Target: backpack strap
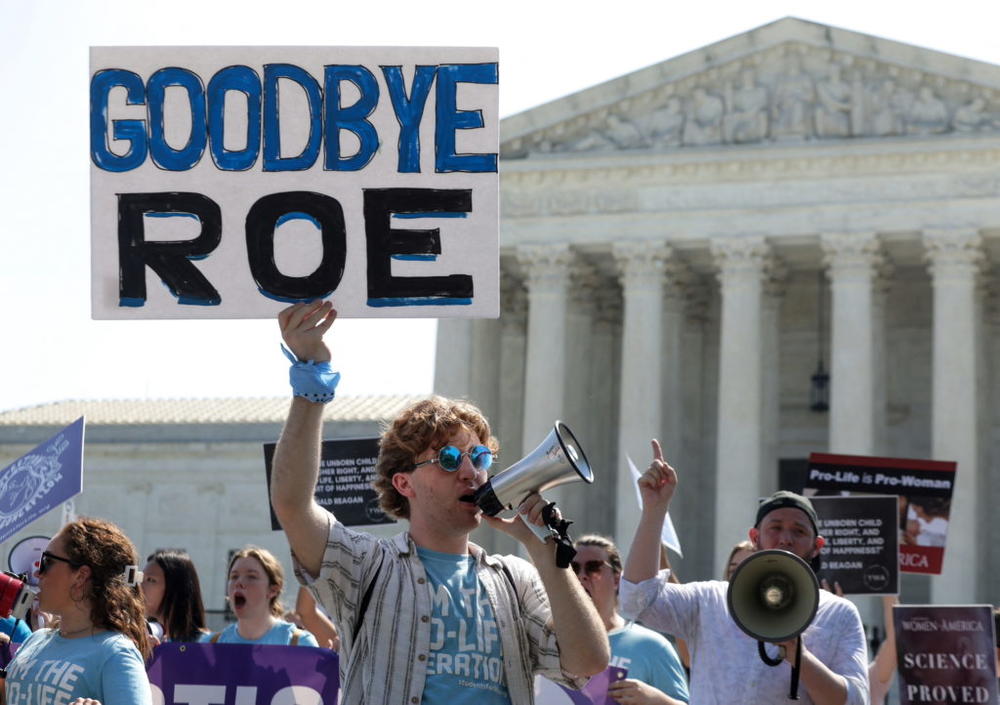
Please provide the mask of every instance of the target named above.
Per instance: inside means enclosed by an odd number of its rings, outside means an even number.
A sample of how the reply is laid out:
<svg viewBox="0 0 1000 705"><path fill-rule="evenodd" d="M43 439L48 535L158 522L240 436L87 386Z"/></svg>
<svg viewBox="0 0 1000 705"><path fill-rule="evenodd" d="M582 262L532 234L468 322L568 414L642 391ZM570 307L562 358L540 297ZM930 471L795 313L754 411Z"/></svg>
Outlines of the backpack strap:
<svg viewBox="0 0 1000 705"><path fill-rule="evenodd" d="M380 558L380 562L365 591L361 600L356 617L352 634L352 643L355 642L360 632L369 603L382 566L382 558Z"/></svg>
<svg viewBox="0 0 1000 705"><path fill-rule="evenodd" d="M222 634L222 632L214 632L209 639L209 643L213 644L218 643L219 640Z"/></svg>
<svg viewBox="0 0 1000 705"><path fill-rule="evenodd" d="M294 629L289 644L291 646L298 646L300 638L306 633L303 631L298 629Z"/></svg>

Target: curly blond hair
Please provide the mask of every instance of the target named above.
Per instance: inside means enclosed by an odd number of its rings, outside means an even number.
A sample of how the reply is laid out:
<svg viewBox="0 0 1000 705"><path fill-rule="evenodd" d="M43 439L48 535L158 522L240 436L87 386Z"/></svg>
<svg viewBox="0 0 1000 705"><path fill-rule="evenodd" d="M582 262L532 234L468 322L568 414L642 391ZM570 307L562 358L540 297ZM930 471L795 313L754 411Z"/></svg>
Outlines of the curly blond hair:
<svg viewBox="0 0 1000 705"><path fill-rule="evenodd" d="M149 658L151 650L146 623L144 606L137 586L127 583L124 576L127 568L138 565L138 555L134 545L116 524L97 518L82 517L60 529L64 538L67 558L77 566L89 566L91 572L81 597L90 606L90 618L95 627L120 633L132 640L144 658Z"/></svg>
<svg viewBox="0 0 1000 705"><path fill-rule="evenodd" d="M403 411L385 428L381 437L374 486L379 495L380 506L386 513L396 518L408 519L410 514L409 501L392 486L392 477L398 473L412 471L418 455L430 448L439 448L447 444L453 435L463 429L468 430L495 453L499 453L499 443L491 432L489 422L478 408L467 401L448 399L438 395L412 405Z"/></svg>

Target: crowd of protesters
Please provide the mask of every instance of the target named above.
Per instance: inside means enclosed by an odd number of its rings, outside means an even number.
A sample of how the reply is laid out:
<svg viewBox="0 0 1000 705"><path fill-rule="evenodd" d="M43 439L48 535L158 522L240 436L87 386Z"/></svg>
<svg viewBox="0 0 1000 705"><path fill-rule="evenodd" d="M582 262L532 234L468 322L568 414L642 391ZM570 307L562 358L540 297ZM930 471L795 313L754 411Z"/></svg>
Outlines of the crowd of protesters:
<svg viewBox="0 0 1000 705"><path fill-rule="evenodd" d="M346 527L313 499L319 470L323 405L333 399L338 380L324 336L337 316L329 303L291 305L278 318L292 369L293 402L274 456L270 498L293 553L298 590L293 612L280 603L286 580L278 558L262 548L248 545L229 559L226 598L236 620L217 633L208 629L197 570L185 551L155 550L140 569L136 548L116 525L89 517L66 524L50 541L39 562L37 606L29 625L14 619L0 623L8 641L21 644L6 669L2 701L8 705L60 702L75 705L148 705L153 701L144 666L156 645L174 642L287 645L339 649L341 704L480 702L484 705L540 702L537 676L576 690L610 666L626 669L626 677L610 682L607 695L617 703L735 702L784 702L783 683L748 650L726 607L726 581L682 583L671 569L660 541L662 525L679 478L653 440L653 460L638 482L644 508L626 562L612 539L591 534L578 539L569 571L557 560L555 543L538 539L527 524L542 525L546 501L532 492L511 519L485 516L470 498L484 481L500 446L483 414L470 403L436 397L409 406L384 430L374 481L384 511L408 522L408 530L392 538L379 538ZM869 702L869 674L877 701L896 666L888 654L869 665L863 628L855 606L832 592L824 592L818 614L801 638L803 703L858 705ZM779 492L759 507L748 540L735 545L724 571L725 580L755 550L781 548L812 562L824 544L809 499ZM517 539L528 559L490 554L470 541L469 533L483 522ZM792 643L781 644L781 657L791 660Z"/></svg>

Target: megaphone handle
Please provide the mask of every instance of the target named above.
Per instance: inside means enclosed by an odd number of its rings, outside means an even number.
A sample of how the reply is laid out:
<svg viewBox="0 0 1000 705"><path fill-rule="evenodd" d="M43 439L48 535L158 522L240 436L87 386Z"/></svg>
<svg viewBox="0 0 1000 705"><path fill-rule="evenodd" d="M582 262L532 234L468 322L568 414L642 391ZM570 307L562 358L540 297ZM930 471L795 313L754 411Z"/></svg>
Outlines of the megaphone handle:
<svg viewBox="0 0 1000 705"><path fill-rule="evenodd" d="M556 534L547 526L541 526L525 521L525 523L538 539L544 543Z"/></svg>
<svg viewBox="0 0 1000 705"><path fill-rule="evenodd" d="M796 639L796 647L795 660L791 675L789 699L795 700L799 700L798 689L800 675L801 655L802 646L801 636Z"/></svg>
<svg viewBox="0 0 1000 705"><path fill-rule="evenodd" d="M767 654L765 646L765 642L758 640L758 652L761 659L767 666L775 667L781 664L784 659L781 656L777 657L772 657Z"/></svg>

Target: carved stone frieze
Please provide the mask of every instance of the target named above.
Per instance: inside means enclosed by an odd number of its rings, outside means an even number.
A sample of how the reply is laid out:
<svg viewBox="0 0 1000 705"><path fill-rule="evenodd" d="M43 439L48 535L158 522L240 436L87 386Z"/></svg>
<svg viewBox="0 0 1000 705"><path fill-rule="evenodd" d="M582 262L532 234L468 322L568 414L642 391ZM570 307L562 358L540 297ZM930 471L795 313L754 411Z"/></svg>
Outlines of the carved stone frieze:
<svg viewBox="0 0 1000 705"><path fill-rule="evenodd" d="M628 212L639 210L642 203L634 186L644 184L688 184L723 180L730 182L776 177L781 179L890 174L925 170L939 172L944 169L994 168L1000 161L1000 148L969 149L911 153L844 155L814 155L807 158L778 158L749 155L739 160L713 160L674 164L642 165L623 167L575 169L561 168L520 173L512 170L505 172L501 200L503 217L524 217L534 215L567 215ZM969 196L991 195L1000 191L1000 175L990 171L982 170L956 176L956 186Z"/></svg>
<svg viewBox="0 0 1000 705"><path fill-rule="evenodd" d="M613 106L604 105L575 118L504 143L500 155L514 158L532 153L615 152L624 150L665 149L710 145L1000 131L1000 93L996 90L923 70L791 42L739 59L625 99Z"/></svg>

